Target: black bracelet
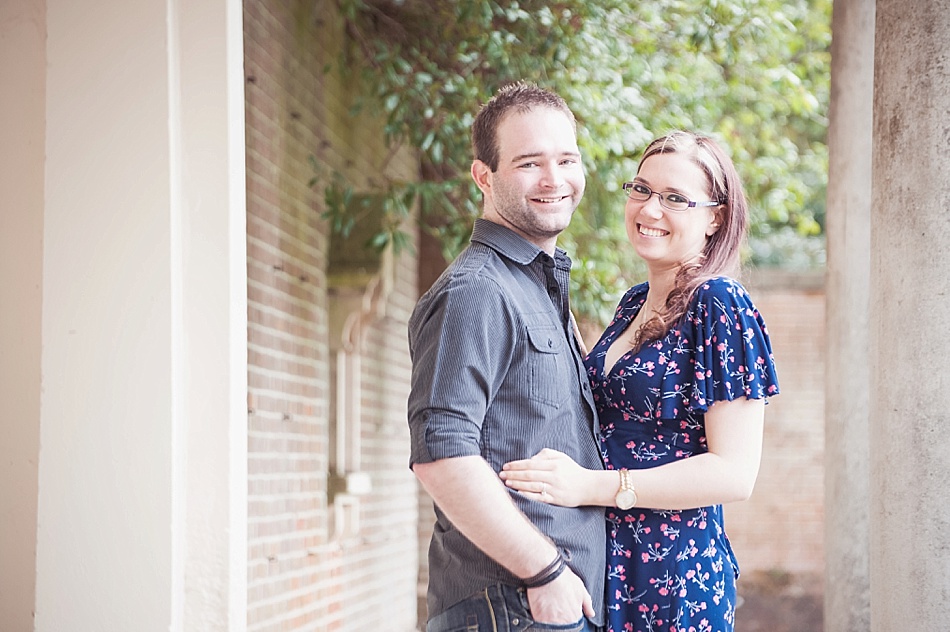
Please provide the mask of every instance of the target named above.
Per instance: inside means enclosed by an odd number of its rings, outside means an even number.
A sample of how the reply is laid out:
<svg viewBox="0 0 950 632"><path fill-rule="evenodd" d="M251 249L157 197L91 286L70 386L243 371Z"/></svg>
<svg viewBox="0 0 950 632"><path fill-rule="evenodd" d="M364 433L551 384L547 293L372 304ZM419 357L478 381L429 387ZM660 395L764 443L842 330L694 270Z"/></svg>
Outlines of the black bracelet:
<svg viewBox="0 0 950 632"><path fill-rule="evenodd" d="M553 581L565 570L566 566L564 559L559 550L558 551L556 558L547 566L534 576L523 580L526 588L536 588L547 584Z"/></svg>

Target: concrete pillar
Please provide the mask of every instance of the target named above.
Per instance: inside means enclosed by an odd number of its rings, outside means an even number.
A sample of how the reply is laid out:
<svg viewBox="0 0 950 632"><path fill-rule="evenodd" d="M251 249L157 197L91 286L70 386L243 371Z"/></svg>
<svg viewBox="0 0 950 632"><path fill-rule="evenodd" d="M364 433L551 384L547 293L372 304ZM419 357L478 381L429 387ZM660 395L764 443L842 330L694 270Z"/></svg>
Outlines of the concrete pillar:
<svg viewBox="0 0 950 632"><path fill-rule="evenodd" d="M950 0L908 3L904 0L878 0L876 8L871 288L870 349L871 383L870 420L871 489L871 629L875 632L946 629L950 615L950 464L946 446L950 423L950 374L946 366L950 353L950 93Z"/></svg>
<svg viewBox="0 0 950 632"><path fill-rule="evenodd" d="M874 28L875 0L835 0L833 7L831 89L828 138L829 152L829 178L827 198L827 343L825 427L825 580L824 624L826 632L866 632L870 629L869 524L869 419L868 323L870 268L871 176Z"/></svg>
<svg viewBox="0 0 950 632"><path fill-rule="evenodd" d="M237 0L34 0L45 11L44 128L34 139L43 149L42 339L36 350L43 370L38 425L40 439L36 551L35 632L133 630L137 632L238 631L246 629L246 414L247 334L242 3Z"/></svg>

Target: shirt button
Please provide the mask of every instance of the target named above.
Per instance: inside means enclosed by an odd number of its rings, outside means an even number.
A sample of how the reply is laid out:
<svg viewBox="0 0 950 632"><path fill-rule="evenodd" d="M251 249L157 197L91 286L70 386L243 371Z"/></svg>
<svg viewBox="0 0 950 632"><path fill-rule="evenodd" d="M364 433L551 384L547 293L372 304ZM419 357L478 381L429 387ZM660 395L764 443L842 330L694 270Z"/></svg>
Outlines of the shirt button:
<svg viewBox="0 0 950 632"><path fill-rule="evenodd" d="M512 624L516 626L519 625L520 621L517 617L516 617L512 619Z"/></svg>

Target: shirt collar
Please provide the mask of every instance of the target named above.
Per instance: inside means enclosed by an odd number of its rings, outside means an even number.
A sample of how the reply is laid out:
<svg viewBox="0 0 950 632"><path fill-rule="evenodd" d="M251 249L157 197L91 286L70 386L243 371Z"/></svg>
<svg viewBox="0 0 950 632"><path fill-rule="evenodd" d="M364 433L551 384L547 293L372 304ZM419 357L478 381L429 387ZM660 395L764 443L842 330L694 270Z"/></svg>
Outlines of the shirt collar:
<svg viewBox="0 0 950 632"><path fill-rule="evenodd" d="M471 241L481 243L493 249L510 260L522 265L527 265L537 259L539 255L550 257L547 253L512 230L504 226L483 218L476 218ZM570 270L571 262L565 251L560 248L556 248L554 257L555 265L559 268L565 267Z"/></svg>

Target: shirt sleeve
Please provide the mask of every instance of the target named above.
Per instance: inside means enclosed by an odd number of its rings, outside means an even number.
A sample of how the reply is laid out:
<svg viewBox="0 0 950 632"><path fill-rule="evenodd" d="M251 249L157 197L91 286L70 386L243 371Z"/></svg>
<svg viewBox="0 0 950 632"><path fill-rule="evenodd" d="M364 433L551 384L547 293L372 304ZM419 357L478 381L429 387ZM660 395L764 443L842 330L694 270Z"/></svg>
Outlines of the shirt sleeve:
<svg viewBox="0 0 950 632"><path fill-rule="evenodd" d="M495 280L474 274L461 274L452 279L421 299L410 320L410 351L412 359L412 377L408 408L411 443L410 465L449 458L482 454L481 431L487 409L508 370L516 337L514 310Z"/></svg>
<svg viewBox="0 0 950 632"><path fill-rule="evenodd" d="M737 398L762 399L778 394L779 390L771 344L765 323L745 289L736 281L724 277L711 280L699 288L695 308L690 316L695 327L695 388L690 400L694 410L705 411L715 401L729 401Z"/></svg>

